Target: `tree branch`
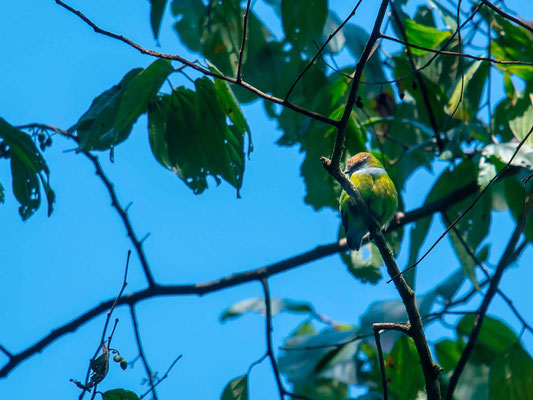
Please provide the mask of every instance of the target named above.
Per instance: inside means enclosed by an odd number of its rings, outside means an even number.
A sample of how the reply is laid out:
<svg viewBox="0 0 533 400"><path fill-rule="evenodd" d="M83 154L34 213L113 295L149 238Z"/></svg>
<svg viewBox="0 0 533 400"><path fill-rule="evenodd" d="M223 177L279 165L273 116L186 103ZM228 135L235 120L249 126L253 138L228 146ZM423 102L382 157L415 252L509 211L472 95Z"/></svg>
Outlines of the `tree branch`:
<svg viewBox="0 0 533 400"><path fill-rule="evenodd" d="M533 27L525 22L505 12L492 3L487 0L481 0L483 4L490 8L504 18L509 20L526 29L531 32L533 32Z"/></svg>
<svg viewBox="0 0 533 400"><path fill-rule="evenodd" d="M251 0L248 0L246 10L244 15L242 40L240 49L239 54L238 66L236 79L236 83L240 83L242 80L242 69L243 59L246 41L247 36L248 18L251 4Z"/></svg>
<svg viewBox="0 0 533 400"><path fill-rule="evenodd" d="M337 121L323 115L299 106L271 95L265 93L246 82L241 80L239 81L235 78L216 73L178 55L173 55L150 50L145 48L128 38L102 29L81 12L73 8L60 0L54 0L59 5L77 16L90 26L95 32L120 41L137 50L141 53L149 56L166 59L173 61L178 61L187 66L199 72L204 75L223 80L242 87L250 91L260 97L264 99L283 106L301 114L322 122L329 125L336 126Z"/></svg>
<svg viewBox="0 0 533 400"><path fill-rule="evenodd" d="M140 357L144 366L152 394L154 400L158 399L157 393L155 388L156 386L154 380L154 375L149 365L143 348L142 343L140 336L139 328L137 319L134 307L134 305L129 306L131 318L134 330L135 338L137 345Z"/></svg>
<svg viewBox="0 0 533 400"><path fill-rule="evenodd" d="M410 47L422 50L436 54L454 56L472 59L496 64L509 65L533 65L532 62L519 61L505 60L500 60L489 57L476 56L471 54L466 53L432 49L404 41L388 35L381 34L380 38L388 40Z"/></svg>
<svg viewBox="0 0 533 400"><path fill-rule="evenodd" d="M523 230L522 224L517 223L516 227L501 258L497 266L496 271L490 281L490 284L486 294L475 318L472 330L467 344L450 379L448 389L445 398L447 400L452 400L454 391L458 383L460 377L474 347L478 336L481 330L485 315L492 300L497 291L501 279L506 268L513 259L515 252L516 245Z"/></svg>

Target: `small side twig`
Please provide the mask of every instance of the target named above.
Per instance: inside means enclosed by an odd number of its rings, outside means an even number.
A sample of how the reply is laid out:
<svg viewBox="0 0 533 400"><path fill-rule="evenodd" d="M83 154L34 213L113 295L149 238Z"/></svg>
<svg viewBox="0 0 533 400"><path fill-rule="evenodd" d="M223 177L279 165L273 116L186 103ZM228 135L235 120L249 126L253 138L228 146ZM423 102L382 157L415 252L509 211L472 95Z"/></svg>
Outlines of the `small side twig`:
<svg viewBox="0 0 533 400"><path fill-rule="evenodd" d="M239 52L239 56L237 72L236 81L239 84L242 80L242 69L243 59L245 47L247 36L248 18L251 4L251 0L247 0L246 10L244 15L242 39L241 46Z"/></svg>
<svg viewBox="0 0 533 400"><path fill-rule="evenodd" d="M158 398L156 390L156 384L154 381L154 375L149 365L143 348L142 343L140 336L139 328L134 305L130 305L129 309L134 330L135 338L140 358L144 366L150 387L150 391L147 393L152 392L153 398L155 400L159 399Z"/></svg>
<svg viewBox="0 0 533 400"><path fill-rule="evenodd" d="M381 332L385 330L395 330L409 335L410 326L408 324L398 323L374 323L373 328L374 336L378 352L382 380L383 392L383 399L388 400L388 387L386 374L385 363L380 337Z"/></svg>
<svg viewBox="0 0 533 400"><path fill-rule="evenodd" d="M178 361L182 358L183 355L179 355L171 364L165 373L153 386L153 388L151 388L146 392L142 395L141 394L140 399L142 399L148 395L148 394L154 390L152 389L156 387L163 381L168 378L170 372Z"/></svg>

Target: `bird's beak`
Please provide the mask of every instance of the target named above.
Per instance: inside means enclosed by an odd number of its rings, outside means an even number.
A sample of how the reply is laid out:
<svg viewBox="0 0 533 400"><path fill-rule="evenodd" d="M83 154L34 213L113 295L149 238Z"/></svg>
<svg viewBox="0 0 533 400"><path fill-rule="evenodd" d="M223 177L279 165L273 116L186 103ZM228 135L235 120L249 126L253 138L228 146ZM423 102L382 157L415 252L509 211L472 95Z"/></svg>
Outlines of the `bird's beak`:
<svg viewBox="0 0 533 400"><path fill-rule="evenodd" d="M344 170L344 174L349 175L349 171L350 173L349 169L345 169L347 170Z"/></svg>

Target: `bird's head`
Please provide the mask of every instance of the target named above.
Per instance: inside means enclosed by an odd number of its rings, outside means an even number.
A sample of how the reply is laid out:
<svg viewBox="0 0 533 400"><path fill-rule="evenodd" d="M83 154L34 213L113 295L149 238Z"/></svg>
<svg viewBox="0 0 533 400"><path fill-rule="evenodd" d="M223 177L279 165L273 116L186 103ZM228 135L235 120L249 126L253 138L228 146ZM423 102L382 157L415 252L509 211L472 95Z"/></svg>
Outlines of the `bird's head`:
<svg viewBox="0 0 533 400"><path fill-rule="evenodd" d="M360 152L349 159L346 164L346 168L344 173L350 176L355 172L363 169L370 168L383 168L383 167L379 160L375 158L372 154L364 152Z"/></svg>

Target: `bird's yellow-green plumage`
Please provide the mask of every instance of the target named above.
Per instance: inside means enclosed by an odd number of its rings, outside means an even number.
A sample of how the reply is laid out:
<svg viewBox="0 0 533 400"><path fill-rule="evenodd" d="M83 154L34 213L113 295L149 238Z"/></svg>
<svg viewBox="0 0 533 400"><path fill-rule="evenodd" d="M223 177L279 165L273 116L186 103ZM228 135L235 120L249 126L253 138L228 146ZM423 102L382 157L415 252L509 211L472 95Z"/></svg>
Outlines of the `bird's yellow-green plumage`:
<svg viewBox="0 0 533 400"><path fill-rule="evenodd" d="M362 152L357 154L349 159L347 163L345 172L355 186L381 226L387 226L395 214L398 204L398 197L394 184L380 162L371 154ZM369 231L361 214L353 204L347 193L343 191L340 198L340 209L349 249L359 250L361 245L363 236Z"/></svg>

